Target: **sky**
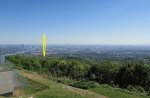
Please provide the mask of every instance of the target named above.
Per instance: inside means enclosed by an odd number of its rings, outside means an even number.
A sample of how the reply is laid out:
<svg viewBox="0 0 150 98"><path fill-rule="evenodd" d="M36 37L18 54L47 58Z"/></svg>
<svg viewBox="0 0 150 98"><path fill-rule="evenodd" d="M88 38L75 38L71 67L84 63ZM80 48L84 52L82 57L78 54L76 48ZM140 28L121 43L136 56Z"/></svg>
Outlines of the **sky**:
<svg viewBox="0 0 150 98"><path fill-rule="evenodd" d="M42 44L42 34L45 33L47 38L47 44L100 44L135 45L150 45L150 0L0 0L0 44Z"/></svg>

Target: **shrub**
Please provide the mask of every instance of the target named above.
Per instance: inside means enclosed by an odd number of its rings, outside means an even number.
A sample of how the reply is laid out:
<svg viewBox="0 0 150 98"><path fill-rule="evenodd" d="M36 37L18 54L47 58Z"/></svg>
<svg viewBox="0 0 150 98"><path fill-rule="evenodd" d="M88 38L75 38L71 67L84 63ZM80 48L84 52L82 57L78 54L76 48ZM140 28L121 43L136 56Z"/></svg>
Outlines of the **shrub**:
<svg viewBox="0 0 150 98"><path fill-rule="evenodd" d="M137 90L131 85L130 84L127 88L127 90L134 92L137 92Z"/></svg>
<svg viewBox="0 0 150 98"><path fill-rule="evenodd" d="M145 89L140 86L136 86L135 88L138 92L142 93L146 93L146 91L144 90Z"/></svg>
<svg viewBox="0 0 150 98"><path fill-rule="evenodd" d="M130 91L135 92L142 93L146 93L144 89L145 88L143 88L140 86L135 86L135 87L131 85L129 85L127 89Z"/></svg>
<svg viewBox="0 0 150 98"><path fill-rule="evenodd" d="M65 77L61 77L56 81L59 83L68 84L66 85L71 85L75 82L74 81L69 79Z"/></svg>
<svg viewBox="0 0 150 98"><path fill-rule="evenodd" d="M85 89L93 88L97 86L98 84L97 83L92 81L93 82L83 82L82 81L78 82L73 83L73 85L71 86L75 87Z"/></svg>
<svg viewBox="0 0 150 98"><path fill-rule="evenodd" d="M148 89L148 94L150 97L150 86Z"/></svg>

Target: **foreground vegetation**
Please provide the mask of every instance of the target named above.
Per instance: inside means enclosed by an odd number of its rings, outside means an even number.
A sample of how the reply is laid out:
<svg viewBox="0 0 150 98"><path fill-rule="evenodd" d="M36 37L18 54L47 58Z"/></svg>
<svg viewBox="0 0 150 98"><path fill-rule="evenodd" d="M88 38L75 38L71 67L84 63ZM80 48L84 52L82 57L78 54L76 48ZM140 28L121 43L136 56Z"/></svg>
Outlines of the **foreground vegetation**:
<svg viewBox="0 0 150 98"><path fill-rule="evenodd" d="M48 89L49 87L36 81L29 79L25 78L27 79L26 82L23 87L20 88L16 88L14 92L13 96L16 97L27 95L35 93L41 91Z"/></svg>
<svg viewBox="0 0 150 98"><path fill-rule="evenodd" d="M42 77L39 75L35 73L27 71L20 71L20 74L25 77L26 77L35 81L37 81L41 84L46 85L50 88L49 89L35 93L30 95L24 96L22 97L25 98L31 96L35 98L109 98L107 97L112 98L150 98L150 97L144 95L140 95L137 93L133 92L129 92L129 91L117 88L114 88L107 85L97 85L97 87L91 88L88 90L84 90L71 87L66 85L60 84L56 82L50 80ZM98 93L97 94L93 93L94 92ZM104 95L106 96L101 96ZM92 90L93 92L91 92Z"/></svg>
<svg viewBox="0 0 150 98"><path fill-rule="evenodd" d="M106 85L100 85L94 88L91 88L90 90L99 94L105 95L106 96L110 98L150 98L150 97L145 95L146 94L140 94L135 92L131 92L127 90L118 88L114 88L110 86Z"/></svg>
<svg viewBox="0 0 150 98"><path fill-rule="evenodd" d="M30 71L34 71L44 76L51 77L57 77L55 78L65 77L68 79L68 83L61 80L57 81L69 85L85 89L94 88L90 90L92 90L96 92L101 90L96 90L97 86L97 83L102 84L107 84L113 87L118 87L123 89L127 89L129 91L139 93L140 95L142 94L147 95L145 94L150 94L150 67L148 64L141 60L131 61L121 62L107 61L103 61L98 63L96 62L91 64L91 63L82 59L68 59L52 57L48 57L44 59L39 56L40 57L28 56L23 56L15 55L17 56L13 56L7 57L7 59L14 63L16 68L30 70ZM121 98L127 98L125 97L127 96L123 97ZM110 97L114 98L111 96L110 96Z"/></svg>
<svg viewBox="0 0 150 98"><path fill-rule="evenodd" d="M36 93L23 96L23 98L33 97L34 98L107 98L103 96L102 96L99 94L97 94L87 90L78 89L73 87L61 84L53 81L49 79L43 78L42 76L32 72L28 71L21 70L20 72L20 76L21 75L25 77L38 82L43 85L48 86L49 88L43 91L36 92Z"/></svg>

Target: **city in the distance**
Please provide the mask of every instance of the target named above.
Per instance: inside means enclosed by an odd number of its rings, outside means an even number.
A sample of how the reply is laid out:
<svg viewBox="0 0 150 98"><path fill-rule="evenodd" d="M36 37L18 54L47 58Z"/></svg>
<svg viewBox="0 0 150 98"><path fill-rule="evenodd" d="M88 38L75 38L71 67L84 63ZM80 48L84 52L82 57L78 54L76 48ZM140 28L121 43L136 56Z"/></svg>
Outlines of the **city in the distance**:
<svg viewBox="0 0 150 98"><path fill-rule="evenodd" d="M0 98L150 98L150 28L149 30L150 22L150 0L1 0L0 3Z"/></svg>

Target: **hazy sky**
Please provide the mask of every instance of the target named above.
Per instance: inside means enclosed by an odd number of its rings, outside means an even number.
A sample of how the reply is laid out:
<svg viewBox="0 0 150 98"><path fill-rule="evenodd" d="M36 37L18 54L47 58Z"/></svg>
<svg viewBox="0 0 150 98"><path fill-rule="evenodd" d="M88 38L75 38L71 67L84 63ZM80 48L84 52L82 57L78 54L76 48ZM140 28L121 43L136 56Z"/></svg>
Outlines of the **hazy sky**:
<svg viewBox="0 0 150 98"><path fill-rule="evenodd" d="M0 0L0 44L32 44L41 43L42 33L46 32L47 38L47 43L50 44L149 44L150 46L150 0Z"/></svg>

